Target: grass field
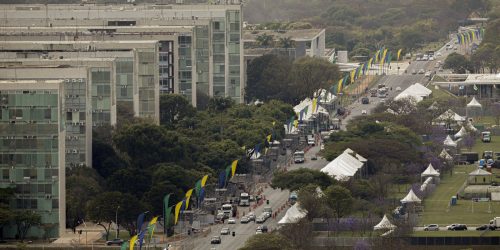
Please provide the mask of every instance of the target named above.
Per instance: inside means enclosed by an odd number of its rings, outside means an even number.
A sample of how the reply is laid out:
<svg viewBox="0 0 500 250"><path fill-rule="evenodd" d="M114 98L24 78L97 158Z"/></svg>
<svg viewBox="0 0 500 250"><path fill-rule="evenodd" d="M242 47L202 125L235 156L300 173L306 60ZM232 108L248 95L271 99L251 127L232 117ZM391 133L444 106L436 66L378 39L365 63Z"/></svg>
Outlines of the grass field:
<svg viewBox="0 0 500 250"><path fill-rule="evenodd" d="M426 87L432 91L432 97L436 99L446 99L452 97L458 98L456 96L450 93L445 90L441 89L442 88L436 89L435 90L434 85L428 85L430 86Z"/></svg>
<svg viewBox="0 0 500 250"><path fill-rule="evenodd" d="M454 223L461 223L469 225L479 225L488 223L494 216L500 216L500 202L491 202L491 208L489 202L475 202L473 203L469 200L458 200L456 206L449 206L451 196L455 196L466 179L468 173L477 168L476 166L470 165L465 166L456 166L453 171L453 175L443 179L434 192L427 198L423 200L424 212L418 225L431 224L436 223L444 226Z"/></svg>
<svg viewBox="0 0 500 250"><path fill-rule="evenodd" d="M486 237L491 236L500 236L500 231L486 231L488 232L482 231L471 230L469 231L421 231L415 232L411 235L413 236L426 237L444 237L465 236L475 236L479 237L482 236Z"/></svg>
<svg viewBox="0 0 500 250"><path fill-rule="evenodd" d="M492 136L491 142L487 143L482 142L480 138L476 139L476 142L473 148L472 149L473 152L475 152L479 153L479 157L481 158L484 151L492 151L496 152L500 151L500 136ZM462 149L462 151L468 151L468 149Z"/></svg>

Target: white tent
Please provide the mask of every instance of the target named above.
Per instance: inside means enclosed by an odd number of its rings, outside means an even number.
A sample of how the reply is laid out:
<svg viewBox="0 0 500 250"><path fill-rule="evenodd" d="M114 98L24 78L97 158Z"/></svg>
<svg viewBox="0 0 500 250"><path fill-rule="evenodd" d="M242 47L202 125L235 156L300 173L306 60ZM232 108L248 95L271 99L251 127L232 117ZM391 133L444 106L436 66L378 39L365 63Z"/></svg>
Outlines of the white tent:
<svg viewBox="0 0 500 250"><path fill-rule="evenodd" d="M461 128L454 136L456 139L460 138L466 135L467 133L467 132L463 126Z"/></svg>
<svg viewBox="0 0 500 250"><path fill-rule="evenodd" d="M412 98L417 102L419 102L425 98L429 97L432 93L432 90L429 89L419 83L416 83L410 86L395 97L394 100L399 100L399 99L411 97Z"/></svg>
<svg viewBox="0 0 500 250"><path fill-rule="evenodd" d="M439 155L439 157L440 157L446 160L453 160L453 158L444 148Z"/></svg>
<svg viewBox="0 0 500 250"><path fill-rule="evenodd" d="M454 121L460 124L466 120L466 118L459 115L450 109L448 109L448 110L435 119L436 120L438 125L445 125L447 121L448 122Z"/></svg>
<svg viewBox="0 0 500 250"><path fill-rule="evenodd" d="M320 187L317 187L315 191L316 191L317 198L318 197L323 197L324 196L324 192L322 191Z"/></svg>
<svg viewBox="0 0 500 250"><path fill-rule="evenodd" d="M468 121L465 126L466 126L469 131L477 132L478 131L477 128L476 128L472 125L471 121Z"/></svg>
<svg viewBox="0 0 500 250"><path fill-rule="evenodd" d="M394 232L394 229L392 229L386 232L381 235L382 237L387 236Z"/></svg>
<svg viewBox="0 0 500 250"><path fill-rule="evenodd" d="M434 177L428 177L421 186L420 189L421 192L427 191L426 190L428 186L432 181L432 178Z"/></svg>
<svg viewBox="0 0 500 250"><path fill-rule="evenodd" d="M324 89L319 89L319 90L315 92L315 96L319 96L320 98L320 103L330 103L336 100L336 96L334 95L330 92Z"/></svg>
<svg viewBox="0 0 500 250"><path fill-rule="evenodd" d="M358 159L346 151L345 151L332 161L325 166L325 167L321 169L321 172L327 173L329 175L333 177L337 180L346 180L355 175L358 170L365 164Z"/></svg>
<svg viewBox="0 0 500 250"><path fill-rule="evenodd" d="M466 108L473 107L481 108L482 106L475 98L474 96L473 98L466 106L468 107Z"/></svg>
<svg viewBox="0 0 500 250"><path fill-rule="evenodd" d="M438 104L435 100L427 109L430 110L437 110L439 105Z"/></svg>
<svg viewBox="0 0 500 250"><path fill-rule="evenodd" d="M457 147L457 143L451 139L452 138L448 135L444 141L443 142L444 145L446 146L453 147Z"/></svg>
<svg viewBox="0 0 500 250"><path fill-rule="evenodd" d="M433 164L429 164L428 168L421 174L421 177L436 177L440 176L440 173L436 170L434 168L432 165Z"/></svg>
<svg viewBox="0 0 500 250"><path fill-rule="evenodd" d="M390 222L386 215L384 215L384 216L380 222L376 225L374 226L374 230L387 229L395 229L396 227L395 225Z"/></svg>
<svg viewBox="0 0 500 250"><path fill-rule="evenodd" d="M354 152L352 149L348 148L344 150L344 153L348 153L352 155L356 154L355 155L355 157L360 161L364 163L368 162L367 161L367 159L360 155Z"/></svg>
<svg viewBox="0 0 500 250"><path fill-rule="evenodd" d="M310 98L306 98L301 102L293 108L299 119L304 120L310 120L314 117L319 113L321 113L329 116L329 112L318 103L316 105L315 110L313 110L313 102ZM302 115L301 117L301 113L302 111Z"/></svg>
<svg viewBox="0 0 500 250"><path fill-rule="evenodd" d="M488 176L493 174L489 172L482 169L479 169L479 168L469 173L469 176Z"/></svg>
<svg viewBox="0 0 500 250"><path fill-rule="evenodd" d="M415 203L413 202L419 203L421 202L421 198L420 200L415 194L411 188L409 192L407 195L407 196L402 199L401 198L401 203Z"/></svg>
<svg viewBox="0 0 500 250"><path fill-rule="evenodd" d="M279 224L297 223L300 219L304 218L307 214L307 212L302 209L300 209L299 204L297 201L296 203L287 210L285 215L283 217L278 223Z"/></svg>
<svg viewBox="0 0 500 250"><path fill-rule="evenodd" d="M466 112L468 117L474 117L481 116L482 114L482 106L473 96L473 98L466 106Z"/></svg>

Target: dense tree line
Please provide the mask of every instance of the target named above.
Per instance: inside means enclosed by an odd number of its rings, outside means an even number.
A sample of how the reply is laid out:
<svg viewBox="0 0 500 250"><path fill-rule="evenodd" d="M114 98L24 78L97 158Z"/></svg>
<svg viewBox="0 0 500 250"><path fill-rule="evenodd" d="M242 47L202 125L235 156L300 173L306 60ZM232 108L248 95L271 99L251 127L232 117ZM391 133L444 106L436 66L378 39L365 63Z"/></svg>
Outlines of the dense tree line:
<svg viewBox="0 0 500 250"><path fill-rule="evenodd" d="M187 190L194 187L196 181L206 174L210 176L208 183L215 183L219 171L226 168L234 159L239 159L238 173L248 172L248 161L244 148L252 148L259 143L264 144L267 135L272 134L275 139L281 139L284 134L283 124L295 114L291 106L278 101L271 101L257 106L251 105L235 104L230 98L219 98L211 99L207 110L195 110L183 97L173 94L161 96L161 125L155 125L147 121L133 120L116 128L101 129L94 131L93 146L93 168L84 167L67 170L67 216L68 226L73 228L84 220L93 220L109 232L111 224L117 213L120 226L133 234L135 226L134 222L140 212L149 211L151 215L162 215L163 197L171 192L170 204L182 200Z"/></svg>
<svg viewBox="0 0 500 250"><path fill-rule="evenodd" d="M251 101L254 100L268 101L273 99L292 104L297 104L306 97L312 97L314 92L321 88L330 90L330 88L341 76L340 72L337 66L323 59L307 57L303 57L291 62L289 59L270 54L254 59L248 66L247 75L246 98Z"/></svg>
<svg viewBox="0 0 500 250"><path fill-rule="evenodd" d="M484 15L493 7L489 0L446 0L442 1L422 0L401 1L397 0L340 0L336 1L320 0L307 1L289 0L278 0L270 2L265 0L257 0L248 2L244 12L246 20L252 23L272 22L257 28L278 29L286 29L298 21L304 21L310 23L312 27L326 28L326 38L327 46L342 50L347 50L351 52L350 56L359 55L368 55L368 51L375 51L380 46L385 46L391 48L403 48L407 51L417 50L430 42L444 39L450 30L456 30L459 20L465 19L471 12L476 11ZM290 16L294 17L294 20L288 21Z"/></svg>

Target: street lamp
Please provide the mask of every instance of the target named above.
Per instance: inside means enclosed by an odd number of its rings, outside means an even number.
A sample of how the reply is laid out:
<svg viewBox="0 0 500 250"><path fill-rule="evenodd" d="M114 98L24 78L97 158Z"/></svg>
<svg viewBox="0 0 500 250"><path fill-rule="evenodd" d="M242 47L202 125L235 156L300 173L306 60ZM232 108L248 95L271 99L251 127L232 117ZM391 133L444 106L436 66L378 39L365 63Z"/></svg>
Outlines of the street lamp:
<svg viewBox="0 0 500 250"><path fill-rule="evenodd" d="M117 228L116 229L116 237L118 240L119 231L119 227L117 214L118 210L120 207L121 206L117 206L115 213L115 223Z"/></svg>

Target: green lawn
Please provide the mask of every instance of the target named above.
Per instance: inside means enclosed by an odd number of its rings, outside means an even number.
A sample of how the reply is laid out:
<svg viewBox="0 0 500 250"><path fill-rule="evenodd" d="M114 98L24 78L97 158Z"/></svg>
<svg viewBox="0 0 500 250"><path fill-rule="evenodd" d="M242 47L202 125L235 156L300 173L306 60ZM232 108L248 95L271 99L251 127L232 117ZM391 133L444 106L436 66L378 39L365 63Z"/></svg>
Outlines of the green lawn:
<svg viewBox="0 0 500 250"><path fill-rule="evenodd" d="M441 88L437 89L434 88L434 85L428 85L430 86L426 87L432 91L432 98L439 99L447 99L451 97L453 97L457 98L456 96Z"/></svg>
<svg viewBox="0 0 500 250"><path fill-rule="evenodd" d="M424 211L418 225L431 224L435 223L442 225L448 225L454 223L461 223L469 225L479 225L488 223L494 216L500 216L500 202L475 202L473 203L469 200L463 200L459 199L456 206L449 206L451 196L455 196L466 179L468 173L477 168L473 165L468 165L466 166L455 166L452 176L446 176L437 187L435 191L427 198L423 201Z"/></svg>
<svg viewBox="0 0 500 250"><path fill-rule="evenodd" d="M496 152L500 151L500 136L492 136L491 141L492 142L486 143L482 142L480 138L476 139L476 142L472 149L472 152L476 152L479 153L479 157L481 158L484 151L492 151ZM463 151L467 151L469 150L465 148L461 150Z"/></svg>

